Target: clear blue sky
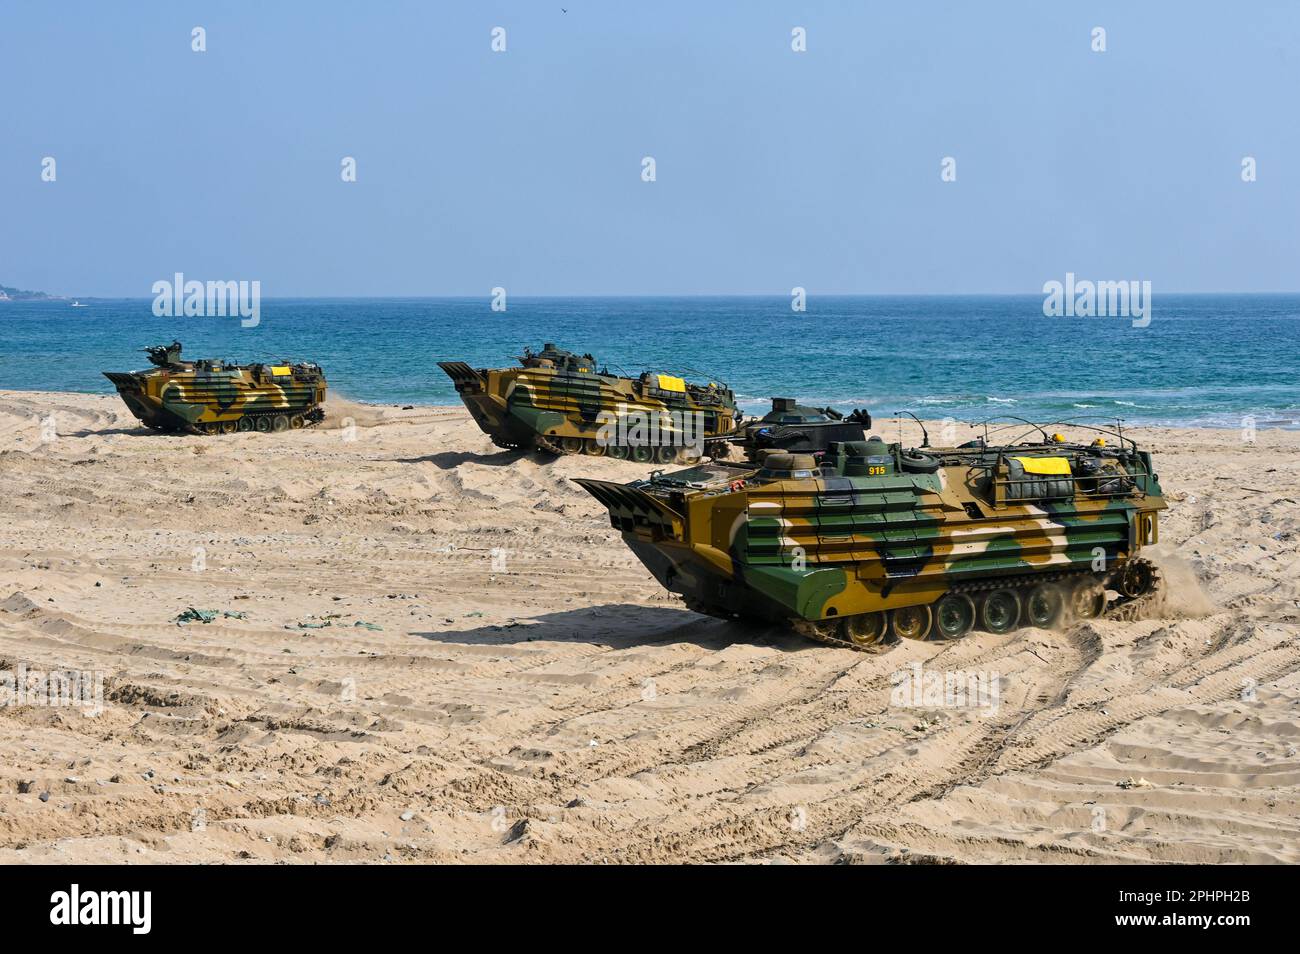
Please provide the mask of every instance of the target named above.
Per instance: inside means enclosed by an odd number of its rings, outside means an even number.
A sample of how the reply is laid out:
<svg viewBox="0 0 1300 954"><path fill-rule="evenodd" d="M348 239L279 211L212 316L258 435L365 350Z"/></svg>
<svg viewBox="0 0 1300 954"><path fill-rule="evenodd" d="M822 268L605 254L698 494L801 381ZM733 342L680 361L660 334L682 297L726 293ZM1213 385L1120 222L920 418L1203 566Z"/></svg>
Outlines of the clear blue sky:
<svg viewBox="0 0 1300 954"><path fill-rule="evenodd" d="M151 283L181 270L191 279L260 279L264 295L484 295L499 284L515 295L692 294L884 293L1037 292L1049 278L1148 279L1160 291L1296 291L1300 227L1300 3L852 2L835 3L389 2L7 2L0 7L0 284L80 295L149 297ZM1258 159L1258 182L1242 183L1239 164L1244 155ZM790 51L791 27L807 27L808 53ZM341 157L357 158L358 183L340 181ZM491 53L489 31L507 27L508 52ZM206 27L208 52L191 52L190 29ZM57 183L40 181L41 158L57 158ZM641 182L641 158L656 157L658 182ZM957 182L940 182L942 157L957 158ZM1108 52L1091 52L1090 30L1106 27Z"/></svg>

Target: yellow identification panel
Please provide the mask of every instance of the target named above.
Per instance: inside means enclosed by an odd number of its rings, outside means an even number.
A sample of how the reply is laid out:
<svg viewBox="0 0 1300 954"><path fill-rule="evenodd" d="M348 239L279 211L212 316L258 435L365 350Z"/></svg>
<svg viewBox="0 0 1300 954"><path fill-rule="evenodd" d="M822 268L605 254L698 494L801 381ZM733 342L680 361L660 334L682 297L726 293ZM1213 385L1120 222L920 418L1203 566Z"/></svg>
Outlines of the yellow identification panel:
<svg viewBox="0 0 1300 954"><path fill-rule="evenodd" d="M1070 476L1071 472L1068 459L1063 457L1012 457L1016 461L1020 462L1026 474L1060 476Z"/></svg>
<svg viewBox="0 0 1300 954"><path fill-rule="evenodd" d="M659 389L670 391L679 392L686 392L684 379L666 374L657 374Z"/></svg>
<svg viewBox="0 0 1300 954"><path fill-rule="evenodd" d="M286 376L291 374L291 368L288 366L272 366L270 369L270 373L275 376Z"/></svg>

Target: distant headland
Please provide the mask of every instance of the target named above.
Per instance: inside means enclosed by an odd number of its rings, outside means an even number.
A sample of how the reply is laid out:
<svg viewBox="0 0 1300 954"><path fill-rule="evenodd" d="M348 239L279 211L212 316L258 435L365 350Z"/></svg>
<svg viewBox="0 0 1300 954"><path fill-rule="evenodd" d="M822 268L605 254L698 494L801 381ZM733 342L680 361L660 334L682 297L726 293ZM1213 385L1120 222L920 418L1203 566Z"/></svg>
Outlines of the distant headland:
<svg viewBox="0 0 1300 954"><path fill-rule="evenodd" d="M53 296L44 292L23 290L0 285L0 302L11 301L60 300L66 296Z"/></svg>

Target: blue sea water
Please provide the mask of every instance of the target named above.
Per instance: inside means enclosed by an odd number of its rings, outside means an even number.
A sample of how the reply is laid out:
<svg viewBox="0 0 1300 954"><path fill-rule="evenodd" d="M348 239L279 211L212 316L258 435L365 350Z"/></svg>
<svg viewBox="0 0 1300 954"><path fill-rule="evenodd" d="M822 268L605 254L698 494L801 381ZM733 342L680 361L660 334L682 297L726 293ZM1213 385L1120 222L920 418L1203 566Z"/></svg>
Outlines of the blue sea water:
<svg viewBox="0 0 1300 954"><path fill-rule="evenodd" d="M804 313L793 313L786 297L510 299L506 312L492 312L486 299L263 299L259 326L244 329L236 317L156 318L150 300L86 300L80 309L65 301L0 303L0 388L112 393L100 371L147 367L140 347L181 339L187 356L234 360L315 360L324 367L333 390L349 399L376 403L453 404L458 398L436 362L456 358L477 367L508 367L525 346L551 341L635 374L647 368L727 381L748 413L763 409L774 394L844 409L866 407L879 417L910 409L923 417L973 421L1007 413L1042 421L1092 418L1140 423L1238 427L1247 414L1263 426L1277 421L1300 427L1300 295L1156 295L1150 326L1136 329L1127 318L1044 318L1041 296L883 296L811 297Z"/></svg>

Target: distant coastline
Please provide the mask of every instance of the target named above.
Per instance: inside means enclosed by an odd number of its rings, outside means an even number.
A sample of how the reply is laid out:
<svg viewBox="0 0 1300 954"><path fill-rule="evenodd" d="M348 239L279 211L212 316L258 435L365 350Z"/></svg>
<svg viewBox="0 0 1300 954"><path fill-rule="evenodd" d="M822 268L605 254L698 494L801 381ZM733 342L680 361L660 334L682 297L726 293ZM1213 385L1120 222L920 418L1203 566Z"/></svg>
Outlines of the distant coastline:
<svg viewBox="0 0 1300 954"><path fill-rule="evenodd" d="M26 301L65 300L65 296L55 296L44 292L23 290L0 285L0 302L13 301Z"/></svg>

